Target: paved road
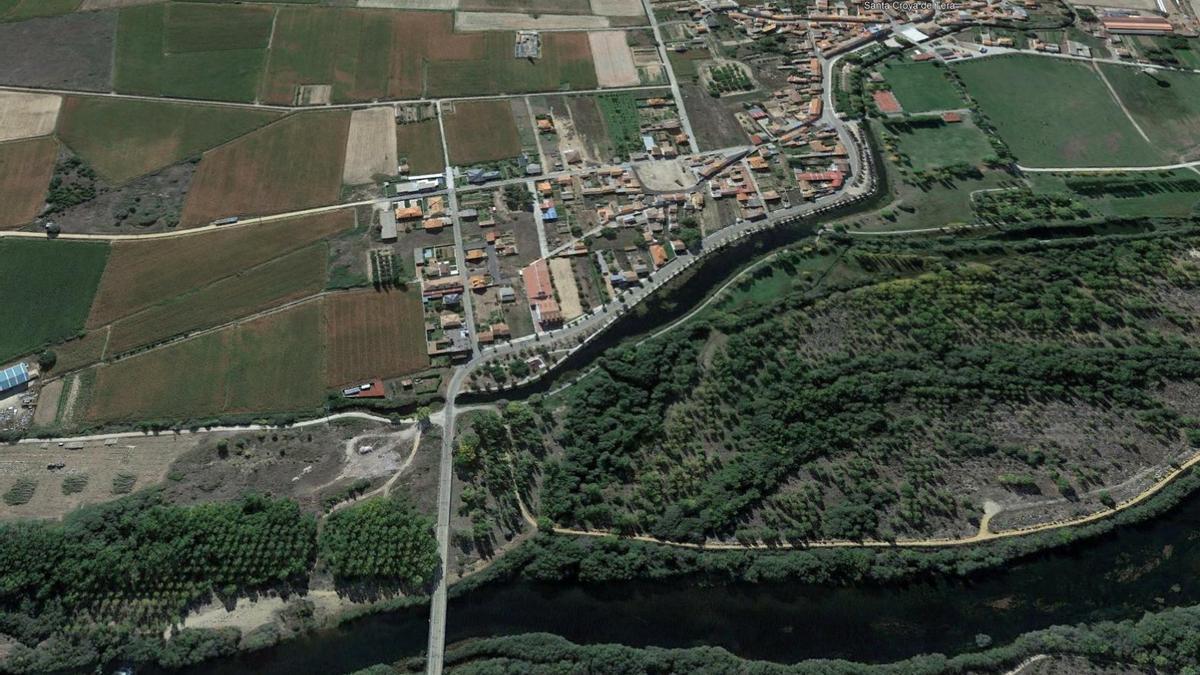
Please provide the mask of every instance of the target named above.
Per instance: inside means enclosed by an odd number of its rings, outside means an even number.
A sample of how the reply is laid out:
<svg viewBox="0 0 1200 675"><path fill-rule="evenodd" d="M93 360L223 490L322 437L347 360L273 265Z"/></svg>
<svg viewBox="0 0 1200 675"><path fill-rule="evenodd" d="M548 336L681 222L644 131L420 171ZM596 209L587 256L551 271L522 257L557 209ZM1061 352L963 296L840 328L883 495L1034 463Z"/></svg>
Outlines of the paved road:
<svg viewBox="0 0 1200 675"><path fill-rule="evenodd" d="M469 368L461 367L454 371L446 392L446 402L442 412L442 427L443 439L439 471L436 536L441 563L441 571L431 597L430 618L427 653L427 672L433 675L440 675L443 670L447 605L447 578L449 567L450 518L452 498L452 483L453 449L456 418L455 399L463 381L469 372Z"/></svg>
<svg viewBox="0 0 1200 675"><path fill-rule="evenodd" d="M462 304L464 315L464 325L469 332L468 338L471 346L473 356L478 356L479 350L476 338L476 326L469 282L469 275L465 259L465 252L455 184L454 170L450 158L442 111L442 102L437 102L438 119L445 164L445 179L447 187L447 200L453 227L455 247L456 266L463 281L464 289L462 296Z"/></svg>
<svg viewBox="0 0 1200 675"><path fill-rule="evenodd" d="M700 150L686 110L676 76L673 70L660 29L658 21L654 13L650 0L642 0L643 8L649 20L654 36L659 57L663 64L678 109L682 129L688 135L690 148L692 153L698 153Z"/></svg>

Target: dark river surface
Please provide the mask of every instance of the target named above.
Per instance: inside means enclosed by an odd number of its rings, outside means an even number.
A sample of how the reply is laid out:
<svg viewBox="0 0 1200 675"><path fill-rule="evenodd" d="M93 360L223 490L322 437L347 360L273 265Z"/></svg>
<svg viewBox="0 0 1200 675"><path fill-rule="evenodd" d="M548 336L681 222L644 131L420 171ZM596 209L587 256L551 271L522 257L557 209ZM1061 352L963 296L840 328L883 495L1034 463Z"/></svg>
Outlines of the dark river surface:
<svg viewBox="0 0 1200 675"><path fill-rule="evenodd" d="M875 662L896 660L927 652L956 653L974 648L974 637L983 632L1001 644L1025 632L1053 625L1140 617L1142 613L1169 606L1200 604L1200 495L1194 495L1174 510L1142 525L1129 526L1069 550L1040 555L1006 569L966 579L880 587L834 588L794 583L700 587L684 582L629 582L590 586L513 581L491 584L449 601L447 643L478 637L549 631L576 642L672 647L718 645L746 658L788 662L820 657ZM422 653L426 647L427 607L370 616L259 652L205 663L191 672L208 674L341 673Z"/></svg>

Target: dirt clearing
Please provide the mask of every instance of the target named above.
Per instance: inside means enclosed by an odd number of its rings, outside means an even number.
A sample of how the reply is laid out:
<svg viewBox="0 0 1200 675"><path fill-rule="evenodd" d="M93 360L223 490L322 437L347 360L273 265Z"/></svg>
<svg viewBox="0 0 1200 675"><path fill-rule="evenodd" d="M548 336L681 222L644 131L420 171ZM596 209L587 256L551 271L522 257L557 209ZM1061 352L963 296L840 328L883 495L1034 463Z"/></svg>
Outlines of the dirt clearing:
<svg viewBox="0 0 1200 675"><path fill-rule="evenodd" d="M607 18L595 16L580 15L544 14L537 15L503 12L457 12L455 16L455 30L460 32L483 31L536 30L569 29L585 29L607 28L610 24Z"/></svg>
<svg viewBox="0 0 1200 675"><path fill-rule="evenodd" d="M563 315L563 319L568 321L583 314L578 288L575 282L571 258L555 257L548 262L552 275L555 288L559 297L559 302Z"/></svg>
<svg viewBox="0 0 1200 675"><path fill-rule="evenodd" d="M595 31L587 34L593 56L598 84L602 87L616 87L637 85L640 81L625 31Z"/></svg>
<svg viewBox="0 0 1200 675"><path fill-rule="evenodd" d="M47 135L54 131L62 101L60 96L17 92L0 92L0 142L30 138Z"/></svg>
<svg viewBox="0 0 1200 675"><path fill-rule="evenodd" d="M640 0L591 0L591 9L593 14L604 16L620 16L624 17L633 16L642 16L646 13Z"/></svg>
<svg viewBox="0 0 1200 675"><path fill-rule="evenodd" d="M660 191L676 191L696 185L696 180L687 170L679 160L661 160L642 163L635 170L639 180L647 189Z"/></svg>
<svg viewBox="0 0 1200 675"><path fill-rule="evenodd" d="M41 210L51 178L59 145L51 136L0 144L0 202L4 208L0 210L0 229L14 229L32 221Z"/></svg>
<svg viewBox="0 0 1200 675"><path fill-rule="evenodd" d="M396 123L392 107L380 107L354 111L351 116L343 175L343 183L350 185L359 185L373 182L376 175L391 176L396 175L398 168Z"/></svg>
<svg viewBox="0 0 1200 675"><path fill-rule="evenodd" d="M35 426L47 426L53 424L57 416L59 403L63 390L64 380L59 379L43 386L39 395L33 422Z"/></svg>
<svg viewBox="0 0 1200 675"><path fill-rule="evenodd" d="M20 478L35 481L36 487L29 503L14 506L0 502L0 519L59 518L82 505L107 501L119 497L114 492L114 480L120 475L135 475L134 490L160 483L166 478L168 468L175 459L196 446L200 436L166 434L155 436L86 441L82 449L70 449L55 442L23 444L7 448L0 458L0 491L6 490ZM46 465L64 462L62 469L49 470Z"/></svg>

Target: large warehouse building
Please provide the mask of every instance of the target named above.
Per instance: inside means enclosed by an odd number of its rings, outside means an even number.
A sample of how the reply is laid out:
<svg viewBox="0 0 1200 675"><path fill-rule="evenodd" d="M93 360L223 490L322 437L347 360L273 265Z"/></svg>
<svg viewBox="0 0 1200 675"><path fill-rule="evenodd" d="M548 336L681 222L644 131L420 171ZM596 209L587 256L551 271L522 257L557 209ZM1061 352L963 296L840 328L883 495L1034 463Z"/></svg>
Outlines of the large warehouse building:
<svg viewBox="0 0 1200 675"><path fill-rule="evenodd" d="M6 396L12 393L16 393L24 388L30 380L30 376L28 368L23 362L7 368L0 370L0 397Z"/></svg>

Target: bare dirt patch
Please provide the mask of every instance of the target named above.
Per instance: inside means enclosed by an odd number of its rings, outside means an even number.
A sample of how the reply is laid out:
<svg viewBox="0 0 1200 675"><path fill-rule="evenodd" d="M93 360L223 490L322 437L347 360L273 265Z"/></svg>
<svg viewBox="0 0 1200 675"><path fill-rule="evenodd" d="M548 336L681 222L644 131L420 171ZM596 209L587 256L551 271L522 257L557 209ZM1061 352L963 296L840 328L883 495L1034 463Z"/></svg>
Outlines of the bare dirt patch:
<svg viewBox="0 0 1200 675"><path fill-rule="evenodd" d="M53 442L22 444L8 448L0 457L0 491L6 490L19 478L31 479L38 483L32 498L27 504L15 506L0 503L0 519L59 518L82 505L103 502L119 497L113 491L113 481L120 474L136 475L134 490L159 483L165 479L171 462L195 447L199 437L192 435L164 435L84 442L84 449L72 450ZM75 486L87 480L78 492L69 487L70 494L64 494L64 481L73 477ZM66 464L62 469L49 470L46 465L59 462Z"/></svg>
<svg viewBox="0 0 1200 675"><path fill-rule="evenodd" d="M602 87L632 86L639 84L639 77L627 39L625 31L595 31L587 34L594 60L598 84Z"/></svg>
<svg viewBox="0 0 1200 675"><path fill-rule="evenodd" d="M570 320L581 315L583 311L580 300L578 288L575 281L570 258L557 257L551 259L549 263L555 288L557 292L564 320Z"/></svg>
<svg viewBox="0 0 1200 675"><path fill-rule="evenodd" d="M308 85L298 85L295 103L298 105L327 105L331 102L332 90L332 85L324 84L312 84Z"/></svg>
<svg viewBox="0 0 1200 675"><path fill-rule="evenodd" d="M396 456L389 460L381 443L375 459L384 456L383 462L373 470L365 463L350 464L351 454L357 463L357 448L372 442L359 443L356 439L390 435L396 432L393 427L363 420L341 420L325 425L294 429L231 434L208 434L194 449L178 458L171 468L172 475L180 476L180 480L169 480L165 486L165 496L174 503L192 504L233 499L247 491L296 499L306 511L317 512L323 510L322 498L332 492L330 488L347 478L385 478L411 449L411 442L397 442Z"/></svg>
<svg viewBox="0 0 1200 675"><path fill-rule="evenodd" d="M455 30L460 32L487 31L572 29L592 29L609 27L609 20L604 17L585 15L541 14L537 15L508 12L457 12L455 16Z"/></svg>
<svg viewBox="0 0 1200 675"><path fill-rule="evenodd" d="M64 387L64 381L60 379L49 383L41 388L33 421L35 426L47 426L53 423L57 416L59 403Z"/></svg>
<svg viewBox="0 0 1200 675"><path fill-rule="evenodd" d="M373 182L375 176L392 176L396 174L398 165L397 150L397 133L393 109L388 106L353 111L351 117L342 182L348 185L359 185Z"/></svg>
<svg viewBox="0 0 1200 675"><path fill-rule="evenodd" d="M0 142L48 135L54 132L62 102L61 96L18 92L0 92Z"/></svg>
<svg viewBox="0 0 1200 675"><path fill-rule="evenodd" d="M592 13L601 16L619 16L623 17L640 16L644 16L645 12L644 8L640 0L592 0L590 2Z"/></svg>
<svg viewBox="0 0 1200 675"><path fill-rule="evenodd" d="M679 160L663 160L641 163L635 170L640 182L649 190L674 191L694 185L696 181Z"/></svg>
<svg viewBox="0 0 1200 675"><path fill-rule="evenodd" d="M63 16L0 24L0 67L0 82L13 85L93 91L111 91L113 54L117 23L116 11L67 14Z"/></svg>

